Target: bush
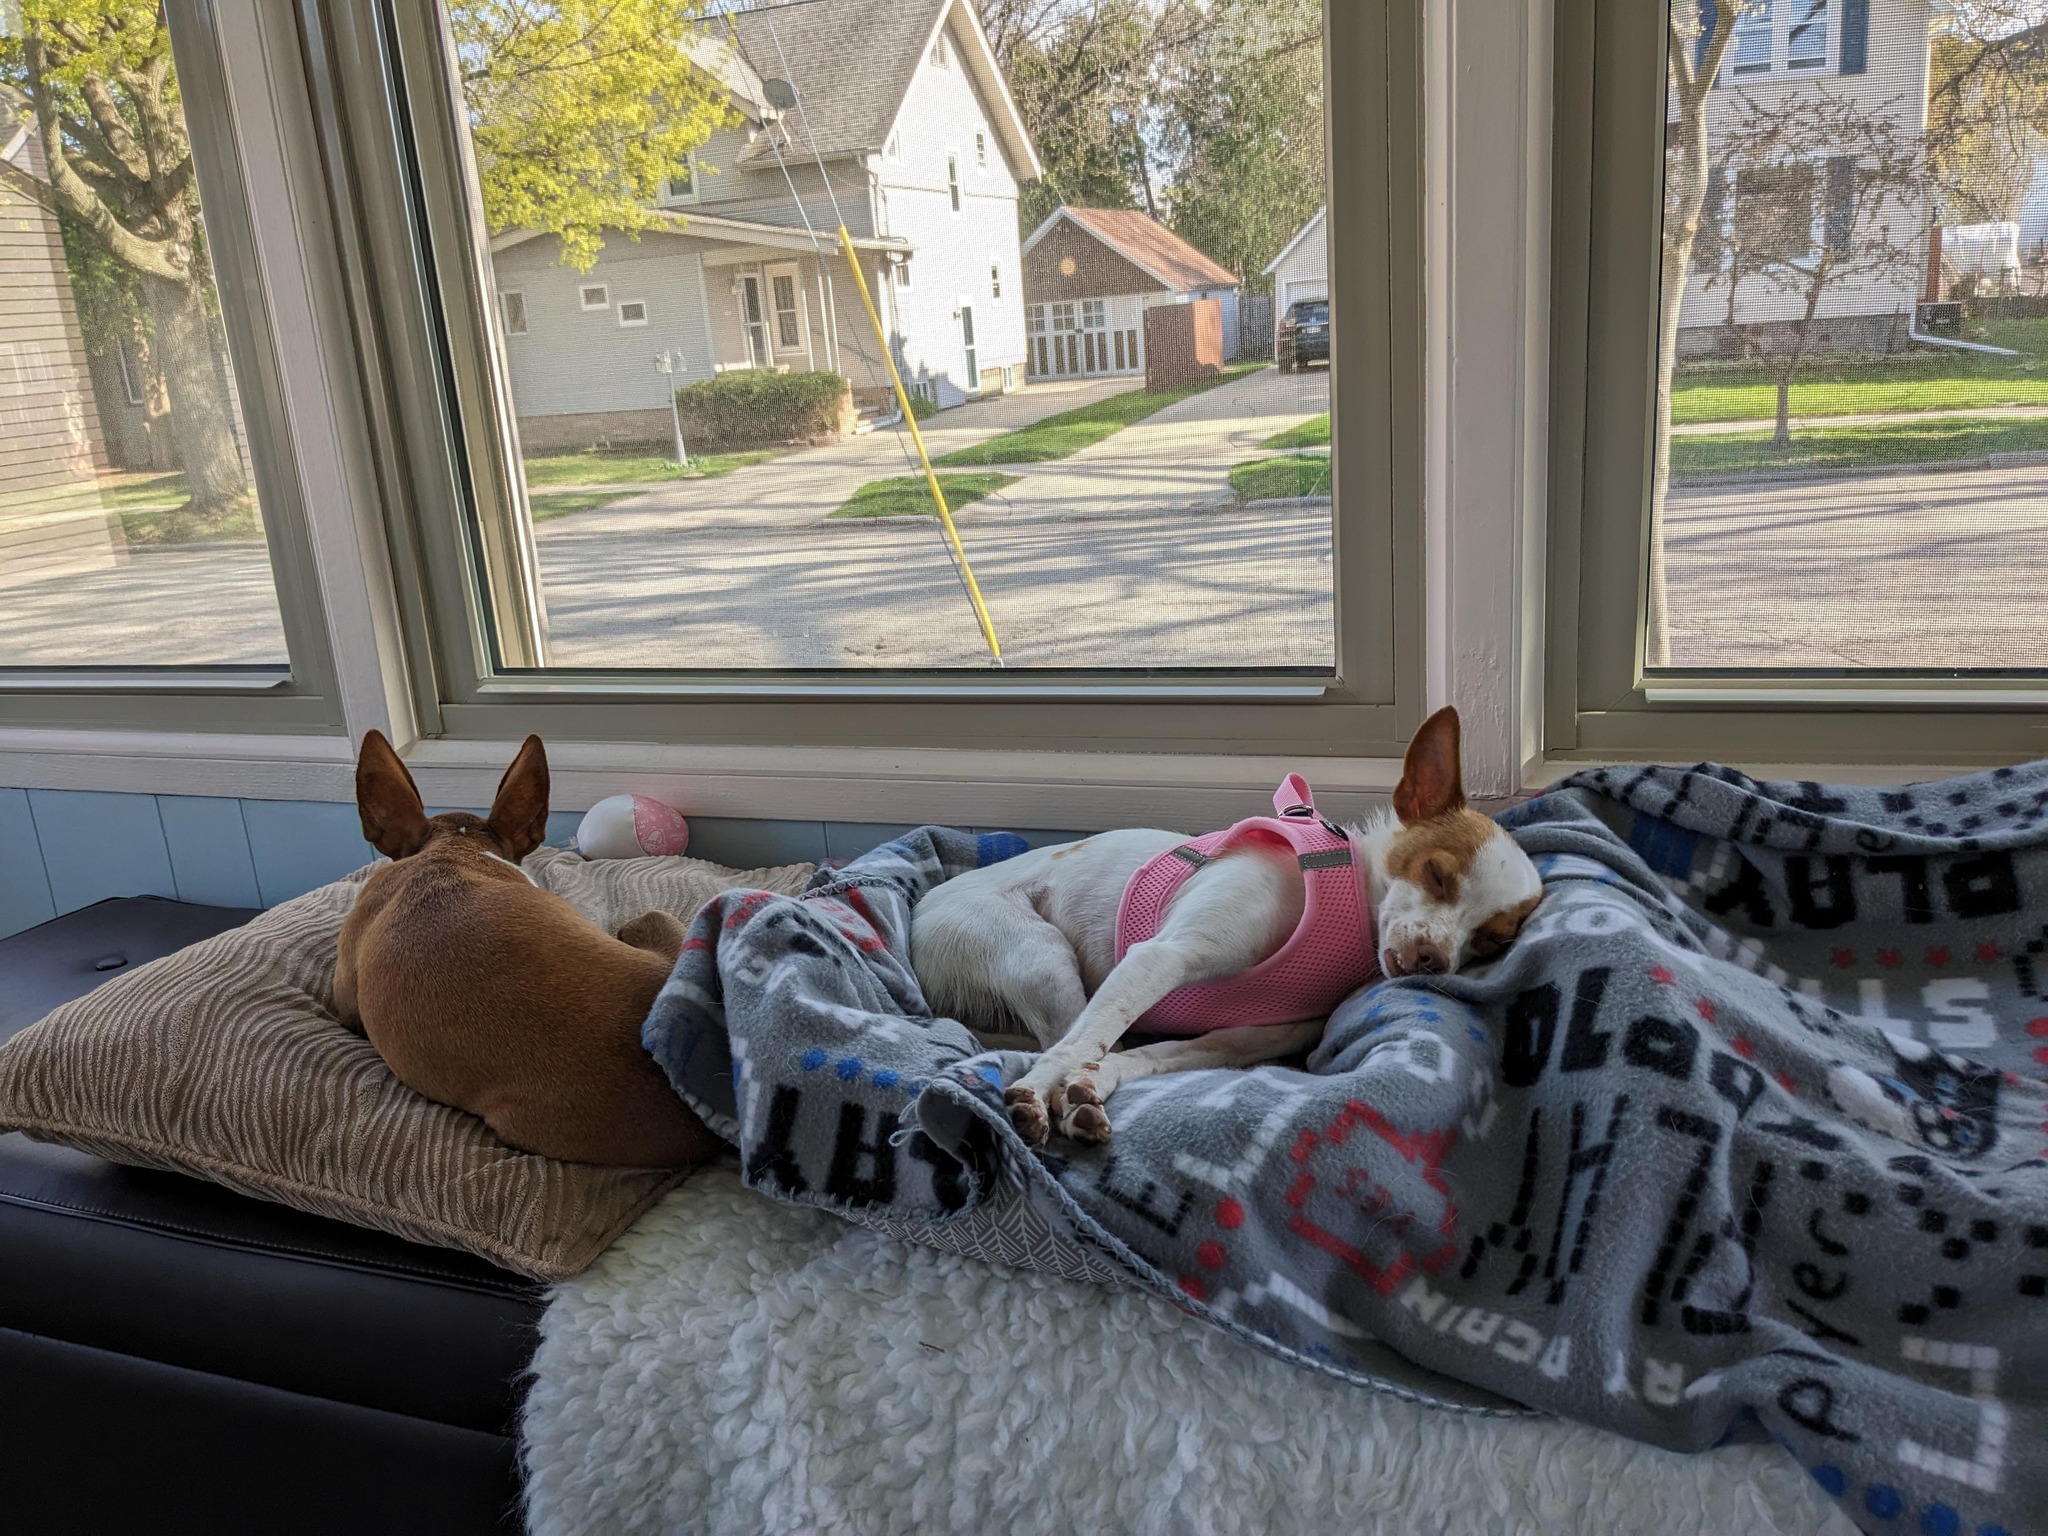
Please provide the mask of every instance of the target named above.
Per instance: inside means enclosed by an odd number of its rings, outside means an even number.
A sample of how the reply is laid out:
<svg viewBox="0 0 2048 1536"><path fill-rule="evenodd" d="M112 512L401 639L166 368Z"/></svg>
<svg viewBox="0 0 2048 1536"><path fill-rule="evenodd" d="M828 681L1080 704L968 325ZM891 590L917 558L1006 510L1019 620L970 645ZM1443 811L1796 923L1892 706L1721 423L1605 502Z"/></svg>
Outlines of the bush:
<svg viewBox="0 0 2048 1536"><path fill-rule="evenodd" d="M823 443L852 434L856 419L849 380L839 374L825 371L781 373L764 370L738 370L677 390L676 397L684 436L691 449L731 450L785 443Z"/></svg>
<svg viewBox="0 0 2048 1536"><path fill-rule="evenodd" d="M937 403L927 395L911 392L908 396L912 418L920 423L936 415L939 409Z"/></svg>

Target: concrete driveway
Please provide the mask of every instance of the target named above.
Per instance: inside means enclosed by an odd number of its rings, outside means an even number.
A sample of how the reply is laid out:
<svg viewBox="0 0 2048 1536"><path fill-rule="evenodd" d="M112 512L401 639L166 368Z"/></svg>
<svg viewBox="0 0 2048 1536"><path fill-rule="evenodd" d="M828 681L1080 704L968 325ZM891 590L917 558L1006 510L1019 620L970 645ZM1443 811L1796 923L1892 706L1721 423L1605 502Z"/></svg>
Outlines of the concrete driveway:
<svg viewBox="0 0 2048 1536"><path fill-rule="evenodd" d="M1012 468L1022 482L965 510L962 521L978 524L1001 518L1100 517L1120 520L1142 513L1219 507L1235 502L1228 475L1236 465L1270 455L1263 442L1329 410L1329 374L1322 370L1285 376L1269 368L1181 401L1064 460Z"/></svg>
<svg viewBox="0 0 2048 1536"><path fill-rule="evenodd" d="M920 472L906 432L883 429L850 441L802 450L721 477L674 482L617 500L595 510L541 524L536 531L540 541L592 533L639 536L662 529L706 531L722 527L755 531L810 523L837 508L860 487L876 479ZM1140 379L1122 378L1035 383L1013 393L961 406L919 424L934 459L1111 395L1142 387Z"/></svg>
<svg viewBox="0 0 2048 1536"><path fill-rule="evenodd" d="M1666 562L1672 664L1679 667L1936 668L2040 668L2048 659L2048 465L1673 490L1660 531Z"/></svg>

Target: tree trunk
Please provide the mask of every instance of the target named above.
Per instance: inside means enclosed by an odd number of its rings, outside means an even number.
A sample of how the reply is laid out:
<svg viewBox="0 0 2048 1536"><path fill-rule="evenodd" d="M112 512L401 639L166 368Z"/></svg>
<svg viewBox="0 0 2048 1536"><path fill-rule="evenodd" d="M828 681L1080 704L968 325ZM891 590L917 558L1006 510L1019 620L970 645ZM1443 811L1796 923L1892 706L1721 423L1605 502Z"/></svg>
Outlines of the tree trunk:
<svg viewBox="0 0 2048 1536"><path fill-rule="evenodd" d="M1777 383L1775 424L1772 446L1776 448L1786 448L1790 447L1789 406L1789 394L1791 382L1791 368L1796 368L1796 360L1788 367L1781 367Z"/></svg>
<svg viewBox="0 0 2048 1536"><path fill-rule="evenodd" d="M220 521L248 497L249 490L234 432L233 411L197 282L178 283L146 274L141 278L154 323L157 356L170 398L170 425L191 491L191 516L208 521Z"/></svg>

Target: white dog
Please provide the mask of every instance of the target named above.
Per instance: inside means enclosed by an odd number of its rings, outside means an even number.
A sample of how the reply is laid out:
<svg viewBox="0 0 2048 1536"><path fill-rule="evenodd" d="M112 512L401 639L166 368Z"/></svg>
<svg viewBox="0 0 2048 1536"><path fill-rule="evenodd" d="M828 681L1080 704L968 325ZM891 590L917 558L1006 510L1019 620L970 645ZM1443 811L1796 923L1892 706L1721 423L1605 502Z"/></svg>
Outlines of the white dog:
<svg viewBox="0 0 2048 1536"><path fill-rule="evenodd" d="M913 915L913 963L931 1005L993 1043L1015 1044L1021 1032L1043 1055L1007 1093L1013 1125L1030 1145L1043 1144L1052 1128L1081 1143L1103 1143L1111 1131L1102 1103L1124 1082L1161 1072L1246 1065L1299 1053L1316 1041L1334 1004L1376 975L1444 974L1505 949L1542 897L1541 879L1524 853L1493 821L1467 807L1462 789L1457 714L1447 707L1425 722L1410 745L1391 809L1360 828L1339 828L1317 817L1307 784L1292 774L1275 797L1276 814L1195 841L1168 831L1123 830L1039 850L943 883L922 900ZM1134 1026L1150 1034L1188 1036L1115 1052L1111 1048Z"/></svg>

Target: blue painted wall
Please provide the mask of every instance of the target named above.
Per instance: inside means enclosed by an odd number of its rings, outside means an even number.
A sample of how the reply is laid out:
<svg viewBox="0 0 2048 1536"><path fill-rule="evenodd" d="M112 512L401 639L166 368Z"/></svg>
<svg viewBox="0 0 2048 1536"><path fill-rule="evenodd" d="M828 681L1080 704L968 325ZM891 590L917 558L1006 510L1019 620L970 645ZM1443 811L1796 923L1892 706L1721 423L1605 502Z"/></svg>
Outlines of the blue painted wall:
<svg viewBox="0 0 2048 1536"><path fill-rule="evenodd" d="M109 897L157 895L204 905L256 908L275 905L348 874L377 857L361 836L356 808L346 804L0 788L0 938ZM740 869L854 856L906 830L902 826L692 817L690 854ZM580 820L580 813L564 812L550 817L549 842L566 845ZM1066 841L1082 833L1025 833L1032 842Z"/></svg>

